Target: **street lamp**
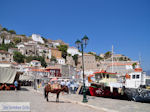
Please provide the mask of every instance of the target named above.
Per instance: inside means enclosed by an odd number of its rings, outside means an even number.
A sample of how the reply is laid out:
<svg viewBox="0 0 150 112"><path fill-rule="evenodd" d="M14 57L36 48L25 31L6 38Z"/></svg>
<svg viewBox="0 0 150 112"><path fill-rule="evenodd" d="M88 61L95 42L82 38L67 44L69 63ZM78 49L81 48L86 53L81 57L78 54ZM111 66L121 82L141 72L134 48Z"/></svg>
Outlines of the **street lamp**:
<svg viewBox="0 0 150 112"><path fill-rule="evenodd" d="M75 43L77 46L79 50L81 47L82 57L82 62L83 76L83 101L81 101L85 103L88 102L86 95L86 91L85 82L84 69L84 50L83 50L85 45L86 48L87 44L87 43L89 39L86 35L80 40L77 40Z"/></svg>

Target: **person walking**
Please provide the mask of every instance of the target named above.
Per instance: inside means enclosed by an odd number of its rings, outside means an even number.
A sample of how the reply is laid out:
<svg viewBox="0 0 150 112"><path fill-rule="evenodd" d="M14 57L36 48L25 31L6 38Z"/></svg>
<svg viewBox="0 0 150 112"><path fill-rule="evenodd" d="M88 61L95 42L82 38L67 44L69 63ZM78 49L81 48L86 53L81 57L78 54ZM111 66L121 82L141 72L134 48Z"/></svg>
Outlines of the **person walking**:
<svg viewBox="0 0 150 112"><path fill-rule="evenodd" d="M69 91L69 93L71 93L70 86L70 81L67 80L66 85L68 87Z"/></svg>
<svg viewBox="0 0 150 112"><path fill-rule="evenodd" d="M15 92L17 90L18 86L18 82L17 79L14 83L15 87Z"/></svg>
<svg viewBox="0 0 150 112"><path fill-rule="evenodd" d="M69 89L70 87L70 81L67 80L66 85Z"/></svg>
<svg viewBox="0 0 150 112"><path fill-rule="evenodd" d="M60 84L61 84L62 87L65 86L65 81L63 79Z"/></svg>
<svg viewBox="0 0 150 112"><path fill-rule="evenodd" d="M74 86L75 88L74 83L73 81L70 86L71 90L71 93L74 94Z"/></svg>

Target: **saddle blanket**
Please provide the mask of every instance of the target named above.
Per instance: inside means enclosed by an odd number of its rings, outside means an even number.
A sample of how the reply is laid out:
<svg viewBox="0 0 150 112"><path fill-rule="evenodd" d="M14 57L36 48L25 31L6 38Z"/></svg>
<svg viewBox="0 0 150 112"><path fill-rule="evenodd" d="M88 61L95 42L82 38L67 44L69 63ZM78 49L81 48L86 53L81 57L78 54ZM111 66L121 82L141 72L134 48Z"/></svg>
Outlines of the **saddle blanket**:
<svg viewBox="0 0 150 112"><path fill-rule="evenodd" d="M61 85L59 84L52 84L51 87L52 90L57 89L61 89Z"/></svg>

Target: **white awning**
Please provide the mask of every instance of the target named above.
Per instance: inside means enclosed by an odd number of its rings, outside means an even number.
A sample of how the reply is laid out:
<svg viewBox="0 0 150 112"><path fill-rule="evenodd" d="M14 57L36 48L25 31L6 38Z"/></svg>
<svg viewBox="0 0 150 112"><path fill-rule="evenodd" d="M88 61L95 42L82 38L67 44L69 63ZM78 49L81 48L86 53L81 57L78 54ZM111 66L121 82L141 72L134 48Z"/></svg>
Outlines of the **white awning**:
<svg viewBox="0 0 150 112"><path fill-rule="evenodd" d="M17 71L14 69L10 68L6 68L0 67L0 83L13 83L15 78L16 74Z"/></svg>

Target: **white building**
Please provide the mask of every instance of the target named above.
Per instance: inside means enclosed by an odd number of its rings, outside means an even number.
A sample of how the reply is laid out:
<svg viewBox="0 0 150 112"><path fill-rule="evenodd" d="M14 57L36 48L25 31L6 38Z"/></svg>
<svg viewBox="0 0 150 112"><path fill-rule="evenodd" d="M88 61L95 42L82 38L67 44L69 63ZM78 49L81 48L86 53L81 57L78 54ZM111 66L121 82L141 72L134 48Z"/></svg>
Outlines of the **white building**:
<svg viewBox="0 0 150 112"><path fill-rule="evenodd" d="M9 44L11 41L8 39L4 39L4 42L5 44ZM3 40L1 37L0 40L0 44L2 44Z"/></svg>
<svg viewBox="0 0 150 112"><path fill-rule="evenodd" d="M50 60L52 56L50 55L52 55L51 50L50 48L48 51L48 57Z"/></svg>
<svg viewBox="0 0 150 112"><path fill-rule="evenodd" d="M32 34L32 39L37 42L39 42L43 44L44 44L44 42L40 35L34 34Z"/></svg>
<svg viewBox="0 0 150 112"><path fill-rule="evenodd" d="M104 58L105 55L103 54L98 55L103 58Z"/></svg>
<svg viewBox="0 0 150 112"><path fill-rule="evenodd" d="M63 58L57 58L58 64L65 65L65 59Z"/></svg>
<svg viewBox="0 0 150 112"><path fill-rule="evenodd" d="M32 60L30 63L30 65L36 67L40 67L41 66L41 62L36 60Z"/></svg>
<svg viewBox="0 0 150 112"><path fill-rule="evenodd" d="M70 47L67 49L67 53L72 55L72 56L76 54L80 55L79 56L83 55L78 51L78 49L74 47Z"/></svg>
<svg viewBox="0 0 150 112"><path fill-rule="evenodd" d="M17 43L17 47L20 53L21 52L23 54L25 54L25 45L23 43L19 43L18 45Z"/></svg>
<svg viewBox="0 0 150 112"><path fill-rule="evenodd" d="M57 46L60 46L60 43L56 42L52 42L52 46L55 48L57 48Z"/></svg>
<svg viewBox="0 0 150 112"><path fill-rule="evenodd" d="M9 44L11 41L9 39L5 39L4 42L5 44Z"/></svg>

